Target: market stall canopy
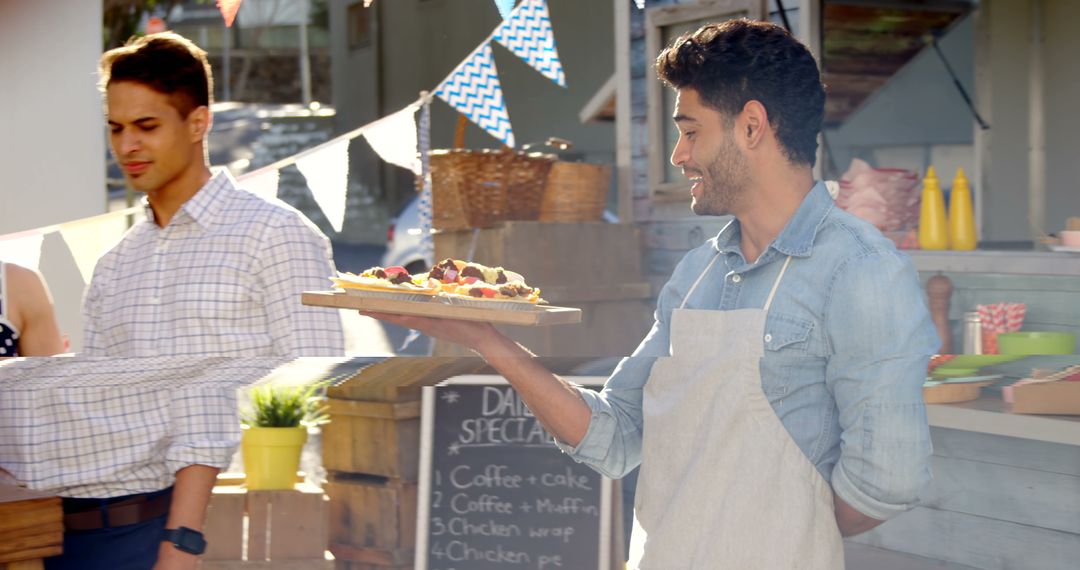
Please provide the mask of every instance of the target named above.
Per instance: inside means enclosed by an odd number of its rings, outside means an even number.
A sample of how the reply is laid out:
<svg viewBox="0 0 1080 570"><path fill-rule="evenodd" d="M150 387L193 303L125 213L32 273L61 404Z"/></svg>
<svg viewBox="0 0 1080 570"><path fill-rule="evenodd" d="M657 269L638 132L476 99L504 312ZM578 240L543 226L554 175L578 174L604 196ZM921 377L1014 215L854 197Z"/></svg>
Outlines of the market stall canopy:
<svg viewBox="0 0 1080 570"><path fill-rule="evenodd" d="M929 47L926 39L929 34L939 37L975 7L968 0L903 0L899 1L877 0L826 0L822 17L823 78L827 91L825 127L838 127L875 92L884 85L902 68L923 49Z"/></svg>

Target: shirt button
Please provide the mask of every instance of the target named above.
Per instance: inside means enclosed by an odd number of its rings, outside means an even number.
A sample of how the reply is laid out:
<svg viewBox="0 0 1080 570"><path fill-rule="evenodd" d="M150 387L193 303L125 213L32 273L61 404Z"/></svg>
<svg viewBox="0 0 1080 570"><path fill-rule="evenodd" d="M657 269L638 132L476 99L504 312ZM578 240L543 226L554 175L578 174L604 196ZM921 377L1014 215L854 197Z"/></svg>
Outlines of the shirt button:
<svg viewBox="0 0 1080 570"><path fill-rule="evenodd" d="M766 343L771 342L773 337L772 336L771 334L766 334L764 337L764 339Z"/></svg>
<svg viewBox="0 0 1080 570"><path fill-rule="evenodd" d="M731 279L733 283L739 283L741 280L741 276L737 274L734 274Z"/></svg>
<svg viewBox="0 0 1080 570"><path fill-rule="evenodd" d="M153 297L149 299L149 300L151 304L156 305L160 304L160 299L157 297Z"/></svg>

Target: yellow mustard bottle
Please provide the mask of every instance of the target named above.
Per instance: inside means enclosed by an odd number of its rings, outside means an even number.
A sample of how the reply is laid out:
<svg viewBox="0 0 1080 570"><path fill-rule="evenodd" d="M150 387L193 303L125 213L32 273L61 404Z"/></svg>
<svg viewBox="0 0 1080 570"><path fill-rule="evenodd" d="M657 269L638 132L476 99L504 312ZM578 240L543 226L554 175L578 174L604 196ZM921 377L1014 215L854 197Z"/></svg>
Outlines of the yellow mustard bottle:
<svg viewBox="0 0 1080 570"><path fill-rule="evenodd" d="M968 180L965 175L963 169L959 168L954 179L949 201L948 216L948 228L949 248L953 250L976 250L977 238L973 210L971 193Z"/></svg>
<svg viewBox="0 0 1080 570"><path fill-rule="evenodd" d="M918 235L919 247L925 250L942 250L948 248L948 237L946 212L943 194L934 167L930 166L923 181L923 189L921 204Z"/></svg>

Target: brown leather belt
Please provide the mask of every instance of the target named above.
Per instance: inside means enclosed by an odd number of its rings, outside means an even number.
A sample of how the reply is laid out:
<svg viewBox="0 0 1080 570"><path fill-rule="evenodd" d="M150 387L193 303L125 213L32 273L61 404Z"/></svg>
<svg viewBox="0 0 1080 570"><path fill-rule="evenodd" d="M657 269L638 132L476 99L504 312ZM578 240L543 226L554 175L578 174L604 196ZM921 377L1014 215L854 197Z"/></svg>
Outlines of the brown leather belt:
<svg viewBox="0 0 1080 570"><path fill-rule="evenodd" d="M166 514L169 510L172 496L171 487L168 491L151 497L155 493L150 493L133 496L116 502L88 507L84 506L74 512L69 512L69 508L65 505L64 524L65 530L72 531L92 530L116 527L140 523Z"/></svg>

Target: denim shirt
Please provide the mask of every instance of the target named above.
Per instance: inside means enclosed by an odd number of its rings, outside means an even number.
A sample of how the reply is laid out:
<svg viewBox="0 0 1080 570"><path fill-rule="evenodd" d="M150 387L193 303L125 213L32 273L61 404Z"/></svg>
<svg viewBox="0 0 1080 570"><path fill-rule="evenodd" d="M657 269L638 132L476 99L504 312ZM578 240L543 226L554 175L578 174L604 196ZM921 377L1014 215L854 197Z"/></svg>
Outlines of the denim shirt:
<svg viewBox="0 0 1080 570"><path fill-rule="evenodd" d="M763 391L791 437L841 498L862 513L882 521L913 507L930 477L929 460L932 451L922 389L930 356L941 346L912 262L873 226L835 207L823 183L817 183L777 238L755 262L747 263L740 250L740 224L733 220L718 235L685 255L660 293L653 328L632 355L621 362L601 392L581 391L593 414L586 435L576 448L560 444L572 457L611 477L622 477L641 462L642 392L656 357L669 356L671 312L681 305L691 285L715 255L721 256L686 303L686 308L724 310L762 307L787 255L793 257L766 318L765 354L760 363Z"/></svg>

